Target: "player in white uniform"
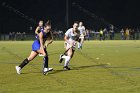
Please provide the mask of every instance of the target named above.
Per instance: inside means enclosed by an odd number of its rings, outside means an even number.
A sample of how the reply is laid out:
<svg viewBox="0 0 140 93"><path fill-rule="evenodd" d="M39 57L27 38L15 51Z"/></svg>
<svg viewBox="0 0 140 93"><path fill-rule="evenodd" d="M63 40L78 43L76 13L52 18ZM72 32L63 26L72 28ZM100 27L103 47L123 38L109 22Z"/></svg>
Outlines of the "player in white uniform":
<svg viewBox="0 0 140 93"><path fill-rule="evenodd" d="M68 29L65 34L64 38L65 42L65 46L66 50L64 54L62 55L61 53L59 61L60 63L64 60L62 59L65 59L64 68L64 70L70 70L70 68L68 67L70 60L73 56L75 51L76 44L76 40L80 37L77 36L79 36L78 32L79 32L78 28L78 24L79 23L75 22L74 21L73 28Z"/></svg>
<svg viewBox="0 0 140 93"><path fill-rule="evenodd" d="M79 22L79 26L78 29L80 32L80 39L78 43L78 49L80 49L81 48L82 50L82 44L83 46L84 40L85 35L86 36L85 26L83 26L83 22Z"/></svg>

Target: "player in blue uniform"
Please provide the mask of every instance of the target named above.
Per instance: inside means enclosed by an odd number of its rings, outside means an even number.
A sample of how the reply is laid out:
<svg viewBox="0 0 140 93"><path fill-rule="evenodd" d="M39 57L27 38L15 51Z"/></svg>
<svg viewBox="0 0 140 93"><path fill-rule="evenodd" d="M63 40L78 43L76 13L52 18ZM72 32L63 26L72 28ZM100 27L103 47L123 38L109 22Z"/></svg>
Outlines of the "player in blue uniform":
<svg viewBox="0 0 140 93"><path fill-rule="evenodd" d="M53 36L51 30L51 25L49 21L45 24L44 29L45 30L41 30L41 31L38 35L38 37L34 42L32 45L32 50L30 56L23 61L19 66L16 66L17 75L18 74L22 73L21 72L21 68L22 70L25 65L26 65L32 60L39 54L42 54L44 56L43 59L44 62L43 67L43 74L45 74L50 71L54 69L50 68L48 68L48 55L46 50L49 44L51 44L53 41ZM46 43L47 39L49 39L48 43L47 41Z"/></svg>
<svg viewBox="0 0 140 93"><path fill-rule="evenodd" d="M35 35L37 36L35 36L37 39L39 32L40 34L41 30L43 30L43 21L41 21L43 20L39 21L38 25L35 31Z"/></svg>
<svg viewBox="0 0 140 93"><path fill-rule="evenodd" d="M38 35L41 31L42 28L43 30L43 21L41 21L43 20L39 21L38 25L35 31L35 35L36 33Z"/></svg>

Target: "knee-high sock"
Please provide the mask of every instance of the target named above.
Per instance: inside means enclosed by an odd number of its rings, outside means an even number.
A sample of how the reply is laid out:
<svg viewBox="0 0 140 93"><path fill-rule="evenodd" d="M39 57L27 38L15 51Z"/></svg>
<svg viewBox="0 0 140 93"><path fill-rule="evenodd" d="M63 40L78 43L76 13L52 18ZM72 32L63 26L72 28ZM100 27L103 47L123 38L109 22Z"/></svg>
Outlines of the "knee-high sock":
<svg viewBox="0 0 140 93"><path fill-rule="evenodd" d="M80 47L81 46L84 44L80 43Z"/></svg>
<svg viewBox="0 0 140 93"><path fill-rule="evenodd" d="M21 69L30 62L29 61L27 58L26 58L19 66Z"/></svg>
<svg viewBox="0 0 140 93"><path fill-rule="evenodd" d="M65 58L64 68L66 65L67 67L71 58L70 56L64 56L66 55L62 56L62 58Z"/></svg>
<svg viewBox="0 0 140 93"><path fill-rule="evenodd" d="M80 43L78 41L78 48L80 48Z"/></svg>
<svg viewBox="0 0 140 93"><path fill-rule="evenodd" d="M43 59L44 62L43 67L44 68L48 68L48 56L45 56Z"/></svg>

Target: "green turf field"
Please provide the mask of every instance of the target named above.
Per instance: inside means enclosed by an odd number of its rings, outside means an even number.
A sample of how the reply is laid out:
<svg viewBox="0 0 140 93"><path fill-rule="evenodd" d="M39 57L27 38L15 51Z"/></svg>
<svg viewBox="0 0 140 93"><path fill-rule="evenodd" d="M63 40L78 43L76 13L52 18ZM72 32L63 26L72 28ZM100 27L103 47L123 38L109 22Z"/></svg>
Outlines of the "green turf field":
<svg viewBox="0 0 140 93"><path fill-rule="evenodd" d="M41 74L42 66L42 57L39 56L26 66L22 71L22 75L17 75L15 70L15 66L20 64L22 60L28 56L31 50L31 46L33 41L0 41L0 93L140 93L140 41L87 41L85 42L82 50L76 50L75 54L73 58L70 63L70 66L72 70L68 71L63 71L62 66L63 68L63 64L58 63L59 55L64 52L63 41L54 41L52 45L50 45L48 49L49 55L49 66L55 69L51 72L45 76Z"/></svg>

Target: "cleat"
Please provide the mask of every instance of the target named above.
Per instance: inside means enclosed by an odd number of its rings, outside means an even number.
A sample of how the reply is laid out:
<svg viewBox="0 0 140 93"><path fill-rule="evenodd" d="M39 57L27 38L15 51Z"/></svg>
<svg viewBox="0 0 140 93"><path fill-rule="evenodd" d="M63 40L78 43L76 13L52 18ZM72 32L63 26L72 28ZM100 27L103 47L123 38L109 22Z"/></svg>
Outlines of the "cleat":
<svg viewBox="0 0 140 93"><path fill-rule="evenodd" d="M59 63L62 63L63 59L62 56L64 55L60 54Z"/></svg>
<svg viewBox="0 0 140 93"><path fill-rule="evenodd" d="M71 69L67 66L63 67L64 70L69 70Z"/></svg>
<svg viewBox="0 0 140 93"><path fill-rule="evenodd" d="M47 75L49 73L47 72L43 72L43 75Z"/></svg>
<svg viewBox="0 0 140 93"><path fill-rule="evenodd" d="M48 72L53 70L53 68L48 68Z"/></svg>
<svg viewBox="0 0 140 93"><path fill-rule="evenodd" d="M17 74L21 74L21 68L19 66L15 66L17 73Z"/></svg>
<svg viewBox="0 0 140 93"><path fill-rule="evenodd" d="M82 46L81 46L77 48L79 49L78 50L82 49Z"/></svg>
<svg viewBox="0 0 140 93"><path fill-rule="evenodd" d="M44 68L43 73L43 75L49 74L47 73L53 70L53 68L52 68Z"/></svg>

